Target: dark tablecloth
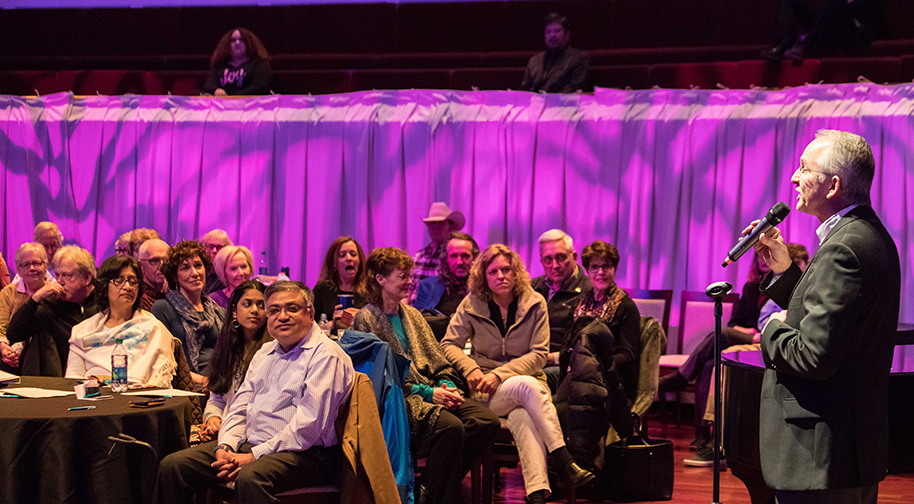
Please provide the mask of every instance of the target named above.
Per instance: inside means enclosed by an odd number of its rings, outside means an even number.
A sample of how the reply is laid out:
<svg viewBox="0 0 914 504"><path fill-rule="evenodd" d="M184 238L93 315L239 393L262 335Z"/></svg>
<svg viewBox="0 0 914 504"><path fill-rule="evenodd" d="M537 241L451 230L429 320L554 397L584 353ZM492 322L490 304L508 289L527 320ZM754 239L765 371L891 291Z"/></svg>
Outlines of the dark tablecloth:
<svg viewBox="0 0 914 504"><path fill-rule="evenodd" d="M123 433L150 444L158 453L159 458L186 447L192 410L191 402L185 397L166 399L164 405L146 409L129 408L128 401L142 398L112 394L106 388L102 393L114 395L112 400L92 402L76 399L75 395L61 398L29 399L1 398L0 406L0 504L54 503L120 504L128 502L143 503L151 502L156 461L148 450L141 447L117 445L108 457L112 444L106 437ZM41 377L22 377L21 386L72 391L77 380ZM67 411L71 406L96 405L95 410Z"/></svg>

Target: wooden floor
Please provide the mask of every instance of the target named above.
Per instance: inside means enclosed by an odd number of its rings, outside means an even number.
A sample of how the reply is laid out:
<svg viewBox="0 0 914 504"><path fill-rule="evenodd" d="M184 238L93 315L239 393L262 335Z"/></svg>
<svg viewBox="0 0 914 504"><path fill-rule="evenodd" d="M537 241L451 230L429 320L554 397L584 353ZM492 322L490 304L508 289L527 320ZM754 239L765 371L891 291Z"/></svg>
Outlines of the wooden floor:
<svg viewBox="0 0 914 504"><path fill-rule="evenodd" d="M712 502L713 471L709 468L699 468L685 467L682 461L693 453L687 448L694 436L694 429L685 427L662 426L659 421L652 420L649 430L651 437L674 440L675 471L673 499L669 502L685 504L708 504ZM880 485L878 503L883 504L911 504L914 500L914 473L903 475L889 475ZM513 469L501 469L501 477L505 486L495 494L494 504L524 504L524 490L520 467ZM750 504L749 495L741 481L727 471L721 473L721 483L720 502L726 504ZM464 500L469 504L470 482L469 476L464 482ZM578 498L577 502L592 502Z"/></svg>

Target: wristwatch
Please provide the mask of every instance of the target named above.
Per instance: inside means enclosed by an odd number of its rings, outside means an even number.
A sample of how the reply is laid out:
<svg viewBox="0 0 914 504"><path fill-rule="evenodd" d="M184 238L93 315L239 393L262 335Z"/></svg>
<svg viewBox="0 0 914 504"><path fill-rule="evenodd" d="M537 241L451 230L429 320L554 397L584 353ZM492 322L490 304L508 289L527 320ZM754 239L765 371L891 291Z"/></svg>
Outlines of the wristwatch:
<svg viewBox="0 0 914 504"><path fill-rule="evenodd" d="M220 450L225 450L228 452L234 452L234 450L230 445L223 443L217 445L214 450L214 454Z"/></svg>

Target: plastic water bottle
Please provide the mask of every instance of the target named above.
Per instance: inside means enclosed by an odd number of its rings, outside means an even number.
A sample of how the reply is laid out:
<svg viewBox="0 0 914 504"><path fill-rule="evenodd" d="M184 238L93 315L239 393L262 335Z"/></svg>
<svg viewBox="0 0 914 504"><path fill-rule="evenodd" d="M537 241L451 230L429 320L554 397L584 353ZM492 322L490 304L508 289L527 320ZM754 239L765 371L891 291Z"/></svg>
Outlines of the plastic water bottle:
<svg viewBox="0 0 914 504"><path fill-rule="evenodd" d="M128 355L124 347L122 338L116 338L116 344L112 353L111 360L112 377L111 380L111 388L112 392L126 392L128 389L127 367L128 361Z"/></svg>
<svg viewBox="0 0 914 504"><path fill-rule="evenodd" d="M331 334L332 326L330 322L328 321L326 313L322 313L320 319L318 323L319 327L329 336Z"/></svg>
<svg viewBox="0 0 914 504"><path fill-rule="evenodd" d="M259 268L259 275L268 275L268 270L266 264L266 251L262 251L261 256Z"/></svg>

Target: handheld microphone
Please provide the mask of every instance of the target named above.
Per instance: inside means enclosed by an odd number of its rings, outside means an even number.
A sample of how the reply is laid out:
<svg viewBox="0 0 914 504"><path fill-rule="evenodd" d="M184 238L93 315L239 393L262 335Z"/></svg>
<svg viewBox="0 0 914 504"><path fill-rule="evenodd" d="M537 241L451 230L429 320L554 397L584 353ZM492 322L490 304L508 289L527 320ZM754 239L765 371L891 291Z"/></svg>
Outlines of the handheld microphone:
<svg viewBox="0 0 914 504"><path fill-rule="evenodd" d="M768 212L758 225L751 231L749 235L742 237L738 243L732 248L727 257L722 264L723 268L737 260L757 243L761 235L782 222L790 212L789 207L783 202L777 202Z"/></svg>

